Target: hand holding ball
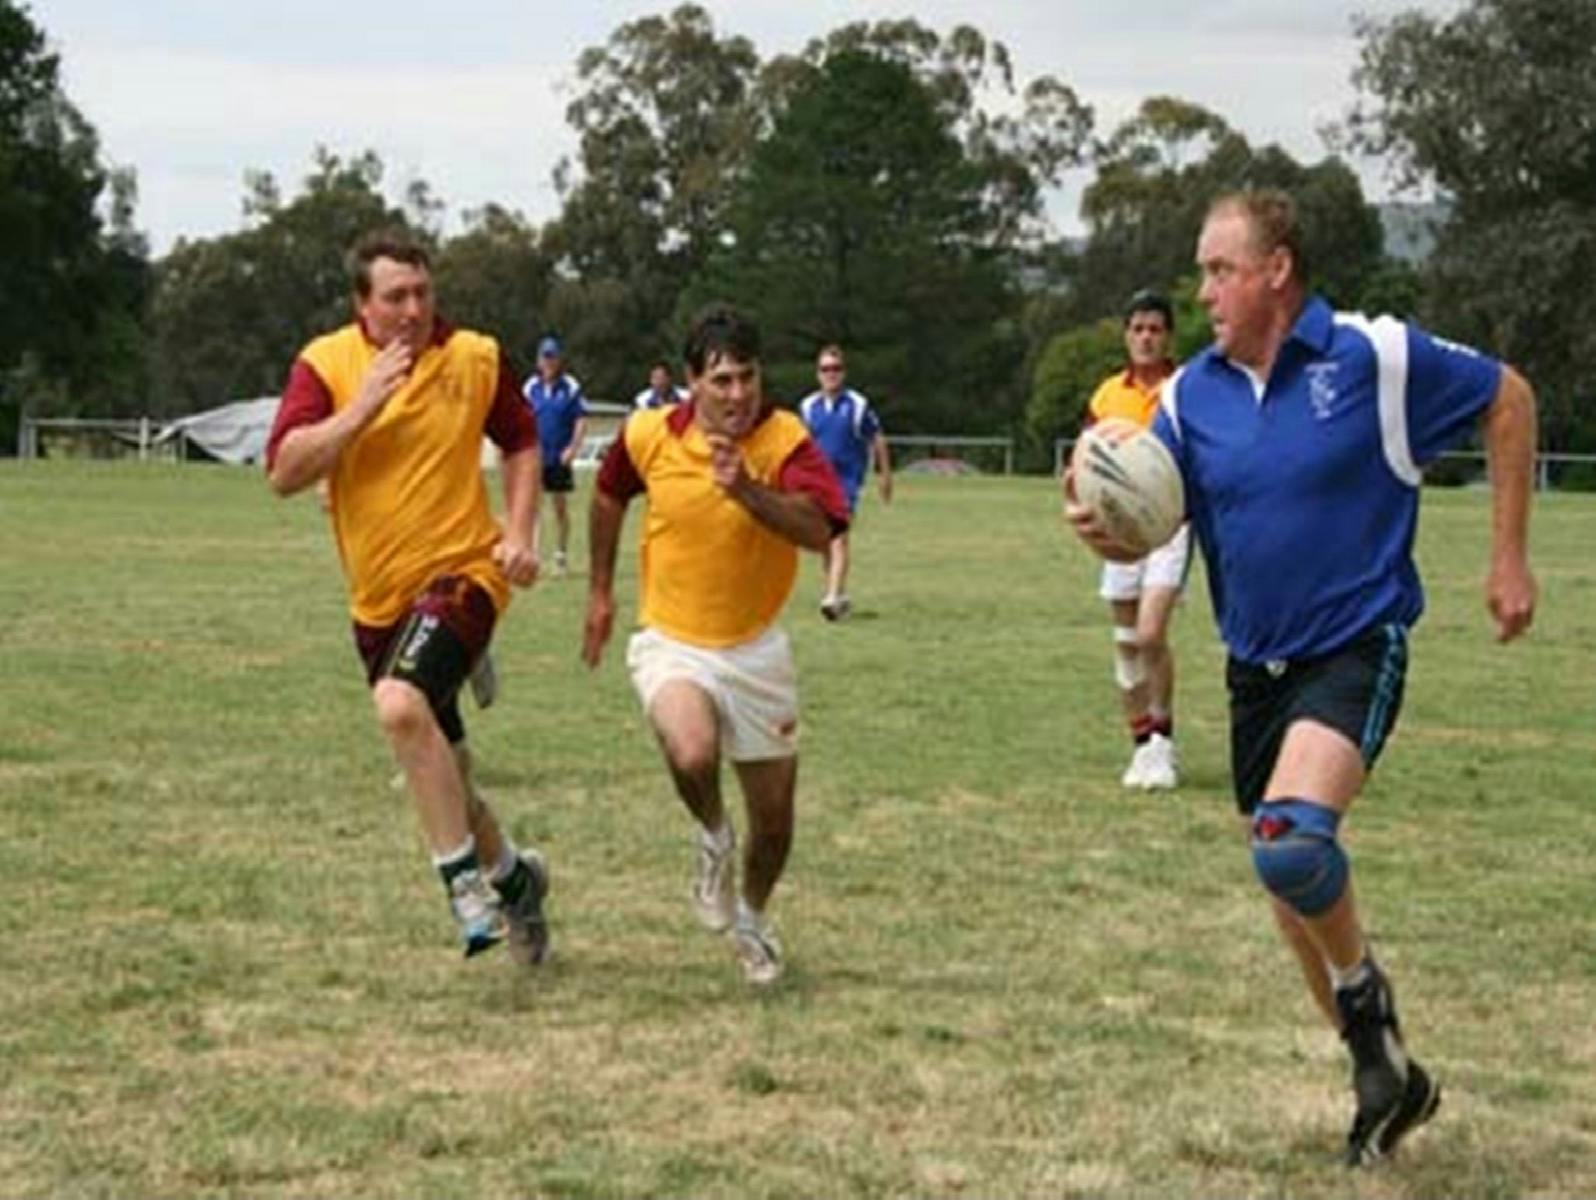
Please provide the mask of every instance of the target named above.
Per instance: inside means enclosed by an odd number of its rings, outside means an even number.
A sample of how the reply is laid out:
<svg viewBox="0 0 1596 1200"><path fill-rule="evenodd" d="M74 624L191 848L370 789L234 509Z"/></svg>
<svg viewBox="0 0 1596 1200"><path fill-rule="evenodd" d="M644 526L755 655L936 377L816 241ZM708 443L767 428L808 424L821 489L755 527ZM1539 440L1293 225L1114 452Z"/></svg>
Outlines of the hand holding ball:
<svg viewBox="0 0 1596 1200"><path fill-rule="evenodd" d="M1168 449L1154 434L1128 421L1111 418L1088 427L1077 441L1070 461L1074 503L1093 514L1100 530L1133 557L1140 557L1168 541L1179 529L1185 514L1184 486L1179 469Z"/></svg>

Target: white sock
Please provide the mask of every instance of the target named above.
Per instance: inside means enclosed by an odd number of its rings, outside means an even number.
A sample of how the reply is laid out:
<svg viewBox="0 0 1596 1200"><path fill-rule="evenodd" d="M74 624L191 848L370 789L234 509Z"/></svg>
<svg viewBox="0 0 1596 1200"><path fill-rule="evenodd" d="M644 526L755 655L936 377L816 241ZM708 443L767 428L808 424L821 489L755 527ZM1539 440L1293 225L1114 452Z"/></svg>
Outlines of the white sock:
<svg viewBox="0 0 1596 1200"><path fill-rule="evenodd" d="M444 852L433 852L432 857L433 865L439 868L454 864L466 858L475 854L476 846L474 836L469 833L465 840L459 846Z"/></svg>
<svg viewBox="0 0 1596 1200"><path fill-rule="evenodd" d="M1366 952L1354 966L1344 971L1339 970L1332 964L1327 963L1334 989L1338 991L1345 990L1359 986L1364 983L1370 974L1371 965L1369 957Z"/></svg>

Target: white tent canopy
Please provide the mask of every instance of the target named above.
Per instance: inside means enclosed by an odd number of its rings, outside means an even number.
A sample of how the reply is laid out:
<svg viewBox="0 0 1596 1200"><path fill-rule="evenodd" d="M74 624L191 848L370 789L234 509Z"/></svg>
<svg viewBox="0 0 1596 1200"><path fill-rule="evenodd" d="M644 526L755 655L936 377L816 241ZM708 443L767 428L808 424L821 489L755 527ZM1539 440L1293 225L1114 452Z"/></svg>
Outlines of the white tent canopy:
<svg viewBox="0 0 1596 1200"><path fill-rule="evenodd" d="M193 443L213 457L234 464L256 463L262 460L280 398L272 396L234 402L220 407L180 418L164 425L154 439L157 444L181 437Z"/></svg>

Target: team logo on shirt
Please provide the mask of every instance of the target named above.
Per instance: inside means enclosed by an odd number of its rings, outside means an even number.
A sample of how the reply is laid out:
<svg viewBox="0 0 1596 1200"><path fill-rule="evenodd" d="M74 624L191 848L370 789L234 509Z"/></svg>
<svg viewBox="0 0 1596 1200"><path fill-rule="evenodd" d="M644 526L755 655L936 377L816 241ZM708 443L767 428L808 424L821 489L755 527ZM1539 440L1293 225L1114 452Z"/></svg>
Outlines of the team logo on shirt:
<svg viewBox="0 0 1596 1200"><path fill-rule="evenodd" d="M1309 386L1309 401L1311 410L1316 419L1324 421L1331 417L1337 398L1337 393L1334 383L1334 377L1340 365L1335 362L1317 362L1309 364L1306 368Z"/></svg>

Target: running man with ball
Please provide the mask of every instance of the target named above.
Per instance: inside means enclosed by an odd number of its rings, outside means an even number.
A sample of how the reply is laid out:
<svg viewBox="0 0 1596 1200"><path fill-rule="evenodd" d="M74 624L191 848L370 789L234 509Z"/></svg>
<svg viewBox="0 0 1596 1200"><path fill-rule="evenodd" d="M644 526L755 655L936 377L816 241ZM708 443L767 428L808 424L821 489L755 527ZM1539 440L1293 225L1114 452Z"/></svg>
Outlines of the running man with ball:
<svg viewBox="0 0 1596 1200"><path fill-rule="evenodd" d="M1423 611L1424 596L1413 560L1422 466L1478 428L1491 464L1491 544L1484 594L1500 642L1510 641L1530 627L1537 590L1526 555L1536 429L1535 400L1529 385L1510 367L1396 319L1337 312L1308 289L1302 233L1291 198L1274 190L1223 195L1210 207L1197 244L1201 300L1216 339L1167 383L1153 429L1181 467L1190 521L1205 558L1216 617L1227 648L1234 792L1249 833L1253 862L1279 930L1296 957L1309 991L1350 1052L1356 1108L1344 1151L1348 1165L1370 1164L1436 1111L1441 1087L1406 1051L1392 987L1366 940L1339 831L1397 719L1406 675L1408 631ZM1121 553L1095 512L1078 503L1067 511L1078 535L1103 555Z"/></svg>

